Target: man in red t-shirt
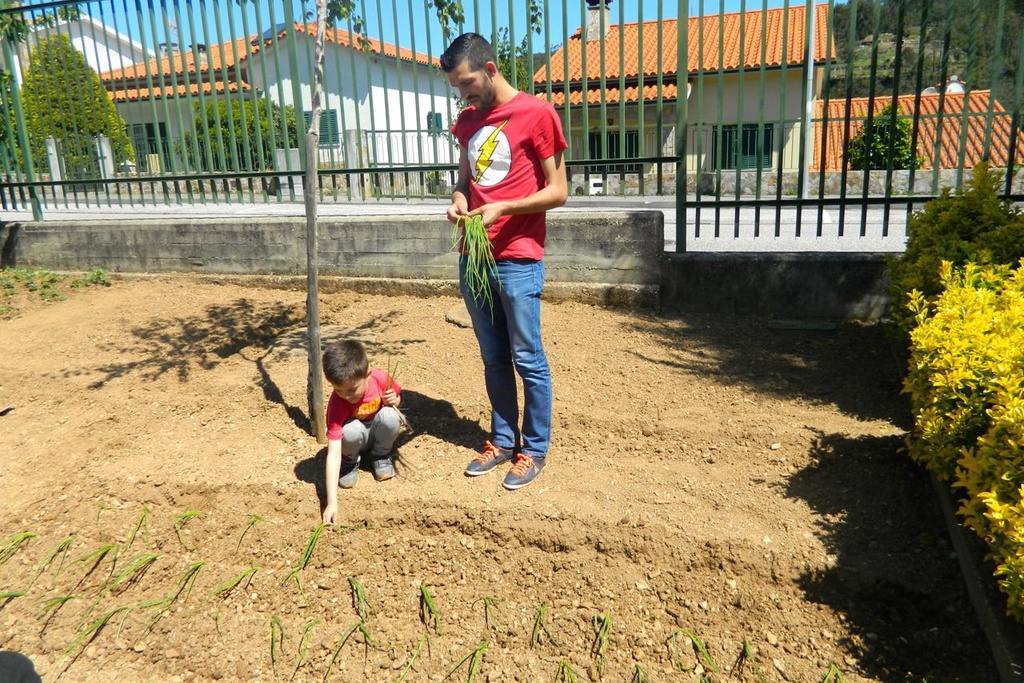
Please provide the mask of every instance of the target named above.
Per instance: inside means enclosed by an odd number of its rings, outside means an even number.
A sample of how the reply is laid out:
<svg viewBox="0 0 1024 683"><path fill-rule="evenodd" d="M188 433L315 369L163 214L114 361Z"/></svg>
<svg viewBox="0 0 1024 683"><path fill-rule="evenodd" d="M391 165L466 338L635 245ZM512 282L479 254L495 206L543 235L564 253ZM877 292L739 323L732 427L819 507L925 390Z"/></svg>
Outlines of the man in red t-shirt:
<svg viewBox="0 0 1024 683"><path fill-rule="evenodd" d="M487 231L497 267L487 274L493 306L473 296L465 285L466 255L460 257L460 284L484 363L485 383L492 409L491 437L480 454L466 467L467 476L483 475L506 461L516 460L502 482L504 487L513 491L531 482L544 466L550 445L552 401L551 375L541 339L540 301L544 280L545 211L563 205L567 198L567 180L563 154L567 147L558 116L550 104L513 88L498 71L492 45L474 32L458 36L440 58L441 67L468 106L460 114L452 130L460 145L459 178L446 216L454 223L468 216L480 216ZM523 419L520 427L515 372L522 378L524 388Z"/></svg>

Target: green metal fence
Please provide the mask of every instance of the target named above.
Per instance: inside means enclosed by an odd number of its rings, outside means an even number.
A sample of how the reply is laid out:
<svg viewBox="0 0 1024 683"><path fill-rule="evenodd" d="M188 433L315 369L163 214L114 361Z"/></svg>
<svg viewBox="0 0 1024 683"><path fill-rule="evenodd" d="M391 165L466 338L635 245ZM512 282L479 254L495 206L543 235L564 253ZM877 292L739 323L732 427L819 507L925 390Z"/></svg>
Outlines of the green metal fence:
<svg viewBox="0 0 1024 683"><path fill-rule="evenodd" d="M321 118L317 191L324 204L448 197L458 154L447 131L460 107L436 61L451 36L470 29L489 37L498 50L500 68L515 86L554 103L569 142L570 190L577 204L600 202L602 197L667 201L676 218L676 250L752 243L755 249L819 248L831 238L860 237L826 248L899 250L908 213L946 188L959 189L980 160L1004 171L1006 196L1023 198L1021 112L1024 93L1024 6L1015 0L833 0L807 6L784 0L681 0L671 3L645 1L415 0L370 3L353 0L332 17L325 56L325 112ZM311 104L315 22L313 0L119 0L0 3L0 208L31 212L35 218L83 208L302 202L303 145Z"/></svg>

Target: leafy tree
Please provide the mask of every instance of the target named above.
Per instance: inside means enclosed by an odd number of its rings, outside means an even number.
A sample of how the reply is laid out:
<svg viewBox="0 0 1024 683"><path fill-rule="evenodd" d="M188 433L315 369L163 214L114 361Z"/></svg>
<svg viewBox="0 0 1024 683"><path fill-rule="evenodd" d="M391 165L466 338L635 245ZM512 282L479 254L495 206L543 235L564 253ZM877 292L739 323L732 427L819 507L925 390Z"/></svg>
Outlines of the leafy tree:
<svg viewBox="0 0 1024 683"><path fill-rule="evenodd" d="M21 93L32 152L36 159L45 159L45 140L52 137L60 143L68 178L87 178L96 176L95 138L105 136L110 140L115 166L135 159L135 154L128 137L126 123L120 116L96 72L89 66L81 52L75 50L66 34L41 39L31 52Z"/></svg>
<svg viewBox="0 0 1024 683"><path fill-rule="evenodd" d="M194 119L196 135L189 133L185 134L184 148L190 167L210 172L270 169L274 167L274 151L270 144L270 131L273 126L279 147L283 146L280 136L283 117L287 132L288 147L298 147L298 134L294 107L289 105L284 108L270 102L270 114L268 114L266 101L255 103L250 100L215 101L209 102L204 107L198 102L194 103ZM257 140L262 140L262 148L257 144ZM245 145L246 134L249 144Z"/></svg>
<svg viewBox="0 0 1024 683"><path fill-rule="evenodd" d="M1013 102L1021 33L1024 28L1024 0L1011 0L1003 13L997 0L857 0L834 4L831 13L832 35L837 47L829 85L830 97L844 97L846 93L846 75L850 70L851 97L866 97L873 88L876 96L916 92L918 83L918 56L922 58L921 87L942 85L951 74L958 74L972 86L986 88L992 84L996 100ZM902 36L896 34L902 14ZM877 48L877 61L872 65L872 54ZM902 37L902 52L895 50ZM896 66L900 69L899 83L896 78ZM996 39L1001 33L1002 41L998 45Z"/></svg>
<svg viewBox="0 0 1024 683"><path fill-rule="evenodd" d="M883 108L858 135L850 141L847 160L851 167L856 170L881 169L900 169L919 168L923 162L912 147L912 138L911 123L909 119L894 114L894 106L891 102Z"/></svg>
<svg viewBox="0 0 1024 683"><path fill-rule="evenodd" d="M534 72L533 56L529 51L529 34L525 35L517 46L512 46L510 39L510 33L508 28L499 28L497 32L497 43L494 47L498 69L510 82L514 82L520 90L531 91ZM542 29L543 12L539 4L531 0L528 7L530 15L530 30L538 35Z"/></svg>

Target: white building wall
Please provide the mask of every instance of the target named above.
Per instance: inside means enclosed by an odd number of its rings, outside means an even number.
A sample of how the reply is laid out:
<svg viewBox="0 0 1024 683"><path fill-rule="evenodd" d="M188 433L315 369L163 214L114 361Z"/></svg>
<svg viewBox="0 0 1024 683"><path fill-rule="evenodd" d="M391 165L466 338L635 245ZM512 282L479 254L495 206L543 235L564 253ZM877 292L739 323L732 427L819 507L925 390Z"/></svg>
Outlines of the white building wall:
<svg viewBox="0 0 1024 683"><path fill-rule="evenodd" d="M337 110L342 141L337 150L339 157L345 153L345 140L361 143L360 161L373 165L388 164L453 163L458 158L446 136L429 135L427 129L427 112L442 112L442 126L450 125L455 100L449 97L447 80L439 70L366 53L330 42L325 47L324 64L325 109ZM253 83L278 104L287 105L295 101L291 74L309 75L300 79L296 114L300 121L303 113L312 109L312 50L301 43L296 51L297 67L293 69L285 41L281 40L276 55L272 46L267 46L252 58L248 73ZM267 83L263 82L263 64L257 62L261 59L266 63ZM361 166L360 162L347 159L347 166Z"/></svg>

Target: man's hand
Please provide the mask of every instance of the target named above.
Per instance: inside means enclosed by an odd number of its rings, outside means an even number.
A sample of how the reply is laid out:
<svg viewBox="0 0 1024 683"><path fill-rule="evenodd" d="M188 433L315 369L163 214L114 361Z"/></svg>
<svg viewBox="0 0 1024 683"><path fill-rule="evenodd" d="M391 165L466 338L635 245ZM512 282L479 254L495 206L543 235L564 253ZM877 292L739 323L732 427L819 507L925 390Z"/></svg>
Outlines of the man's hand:
<svg viewBox="0 0 1024 683"><path fill-rule="evenodd" d="M473 211L468 215L479 215L482 219L485 228L490 228L505 212L506 202L495 202L481 206Z"/></svg>
<svg viewBox="0 0 1024 683"><path fill-rule="evenodd" d="M459 219L468 214L468 202L465 196L461 192L457 192L453 195L452 202L446 212L448 220L452 223L457 223Z"/></svg>

